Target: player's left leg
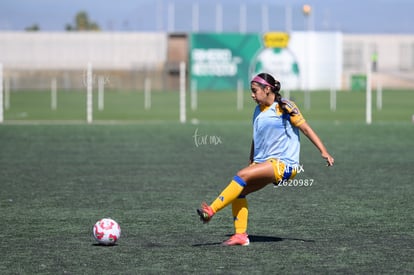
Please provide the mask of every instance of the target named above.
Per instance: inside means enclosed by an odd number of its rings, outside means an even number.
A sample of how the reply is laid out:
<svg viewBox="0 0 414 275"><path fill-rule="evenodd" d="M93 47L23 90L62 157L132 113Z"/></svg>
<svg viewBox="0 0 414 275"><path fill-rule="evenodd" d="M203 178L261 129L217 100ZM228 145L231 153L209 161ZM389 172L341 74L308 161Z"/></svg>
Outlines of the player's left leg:
<svg viewBox="0 0 414 275"><path fill-rule="evenodd" d="M238 234L246 233L247 231L248 217L248 202L246 196L242 195L239 196L239 197L232 201L232 211L234 222L235 233Z"/></svg>
<svg viewBox="0 0 414 275"><path fill-rule="evenodd" d="M248 206L246 196L251 193L259 190L266 186L269 183L263 182L256 182L256 184L247 185L237 199L233 200L232 205L232 210L234 221L235 234L228 239L222 244L227 246L240 245L244 246L250 243L247 233L248 215ZM277 181L291 178L295 176L296 172L289 167L286 170L286 165L282 162L276 159L272 159L266 162L272 165L273 169L274 177L271 181Z"/></svg>

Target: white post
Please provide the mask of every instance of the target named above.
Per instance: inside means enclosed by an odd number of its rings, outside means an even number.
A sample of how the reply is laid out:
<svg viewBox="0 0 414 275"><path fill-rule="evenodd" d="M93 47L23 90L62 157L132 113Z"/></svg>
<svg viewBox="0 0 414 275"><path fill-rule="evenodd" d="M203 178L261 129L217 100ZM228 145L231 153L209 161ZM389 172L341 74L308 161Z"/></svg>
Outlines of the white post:
<svg viewBox="0 0 414 275"><path fill-rule="evenodd" d="M303 12L305 21L306 37L306 42L307 44L306 49L306 53L307 57L305 61L306 63L306 67L305 78L306 82L304 98L304 105L306 110L309 110L311 107L310 93L311 75L311 65L312 59L311 61L313 50L313 34L311 37L311 7L308 5L304 5L303 8Z"/></svg>
<svg viewBox="0 0 414 275"><path fill-rule="evenodd" d="M100 111L104 110L104 89L105 81L104 76L99 76L98 81L98 110Z"/></svg>
<svg viewBox="0 0 414 275"><path fill-rule="evenodd" d="M286 4L285 9L285 24L286 32L289 33L292 31L292 9L290 5L288 4Z"/></svg>
<svg viewBox="0 0 414 275"><path fill-rule="evenodd" d="M3 99L3 65L4 64L0 63L0 123L3 123L4 119Z"/></svg>
<svg viewBox="0 0 414 275"><path fill-rule="evenodd" d="M240 4L240 16L239 29L240 33L245 33L246 31L246 6L243 2L242 4Z"/></svg>
<svg viewBox="0 0 414 275"><path fill-rule="evenodd" d="M194 110L192 111L197 110L198 106L197 82L197 80L192 80L191 83L191 92L190 90L191 98L191 109Z"/></svg>
<svg viewBox="0 0 414 275"><path fill-rule="evenodd" d="M221 3L216 3L216 31L217 33L221 33L223 29L222 18L222 8Z"/></svg>
<svg viewBox="0 0 414 275"><path fill-rule="evenodd" d="M157 30L159 31L163 31L163 17L164 19L163 9L164 5L163 4L163 0L158 0L157 3L156 13L157 23Z"/></svg>
<svg viewBox="0 0 414 275"><path fill-rule="evenodd" d="M288 89L284 91L284 98L289 100L290 98L290 90Z"/></svg>
<svg viewBox="0 0 414 275"><path fill-rule="evenodd" d="M371 67L369 63L367 64L366 79L366 122L367 124L371 124L372 122L372 101L371 78Z"/></svg>
<svg viewBox="0 0 414 275"><path fill-rule="evenodd" d="M193 3L192 10L192 28L193 32L198 32L199 30L199 7L198 3Z"/></svg>
<svg viewBox="0 0 414 275"><path fill-rule="evenodd" d="M179 71L180 94L180 101L179 99L180 105L180 121L181 123L185 123L186 121L186 66L185 62L180 62Z"/></svg>
<svg viewBox="0 0 414 275"><path fill-rule="evenodd" d="M168 26L167 28L168 32L174 32L175 24L175 6L174 2L169 2L167 7L168 17Z"/></svg>
<svg viewBox="0 0 414 275"><path fill-rule="evenodd" d="M147 110L151 109L151 82L150 78L146 77L144 81L144 108Z"/></svg>
<svg viewBox="0 0 414 275"><path fill-rule="evenodd" d="M7 76L4 80L4 106L5 110L11 109L10 108L10 78L8 77Z"/></svg>
<svg viewBox="0 0 414 275"><path fill-rule="evenodd" d="M262 32L264 33L268 31L269 31L269 13L267 4L262 3Z"/></svg>
<svg viewBox="0 0 414 275"><path fill-rule="evenodd" d="M53 78L51 81L51 110L56 110L57 108L57 82L56 78Z"/></svg>
<svg viewBox="0 0 414 275"><path fill-rule="evenodd" d="M311 107L310 92L309 88L306 88L304 92L304 105L306 110L309 110Z"/></svg>
<svg viewBox="0 0 414 275"><path fill-rule="evenodd" d="M237 110L242 110L243 108L243 81L242 79L238 79L237 84Z"/></svg>
<svg viewBox="0 0 414 275"><path fill-rule="evenodd" d="M382 110L382 86L380 82L378 82L377 85L377 90L376 97L377 95L376 102L377 108L378 110Z"/></svg>
<svg viewBox="0 0 414 275"><path fill-rule="evenodd" d="M88 123L92 123L93 119L92 117L93 107L93 96L92 92L93 85L92 66L92 65L89 61L87 68L87 96L86 103L87 121Z"/></svg>
<svg viewBox="0 0 414 275"><path fill-rule="evenodd" d="M337 103L336 96L336 89L333 87L331 87L330 92L330 107L331 111L336 111L336 101Z"/></svg>

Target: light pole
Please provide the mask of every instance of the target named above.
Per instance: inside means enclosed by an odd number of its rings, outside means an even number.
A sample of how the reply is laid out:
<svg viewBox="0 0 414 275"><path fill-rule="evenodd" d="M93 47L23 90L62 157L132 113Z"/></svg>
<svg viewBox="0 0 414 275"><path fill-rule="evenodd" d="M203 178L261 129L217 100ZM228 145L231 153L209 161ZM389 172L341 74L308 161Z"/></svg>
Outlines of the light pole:
<svg viewBox="0 0 414 275"><path fill-rule="evenodd" d="M311 41L310 36L311 26L311 22L310 15L311 17L312 8L310 5L306 4L302 6L302 10L305 18L305 23L307 34L307 39L306 37L307 42L306 51L306 73L305 80L306 80L304 96L304 105L305 109L309 110L311 106L310 97L310 88L309 90L310 82L310 53L311 55L310 47L310 43Z"/></svg>
<svg viewBox="0 0 414 275"><path fill-rule="evenodd" d="M305 16L311 15L310 14L312 10L311 6L308 4L304 4L302 9Z"/></svg>

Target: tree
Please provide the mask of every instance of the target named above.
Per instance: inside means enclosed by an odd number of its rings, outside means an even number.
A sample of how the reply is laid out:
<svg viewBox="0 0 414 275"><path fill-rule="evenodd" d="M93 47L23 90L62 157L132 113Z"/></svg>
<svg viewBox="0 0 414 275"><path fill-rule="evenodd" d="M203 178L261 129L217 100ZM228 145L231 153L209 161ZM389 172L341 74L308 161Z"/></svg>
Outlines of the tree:
<svg viewBox="0 0 414 275"><path fill-rule="evenodd" d="M39 31L40 29L38 25L39 24L34 24L25 28L25 31Z"/></svg>
<svg viewBox="0 0 414 275"><path fill-rule="evenodd" d="M68 31L99 31L100 29L99 25L95 22L91 22L88 15L86 11L81 11L76 14L75 19L75 26L69 25L71 24L66 24L65 29Z"/></svg>

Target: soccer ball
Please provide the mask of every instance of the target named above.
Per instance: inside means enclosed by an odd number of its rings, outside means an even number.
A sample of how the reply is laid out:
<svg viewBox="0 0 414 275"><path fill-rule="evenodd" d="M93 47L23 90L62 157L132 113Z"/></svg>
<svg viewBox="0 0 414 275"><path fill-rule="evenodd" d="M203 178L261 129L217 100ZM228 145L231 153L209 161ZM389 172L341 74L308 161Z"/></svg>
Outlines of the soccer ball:
<svg viewBox="0 0 414 275"><path fill-rule="evenodd" d="M114 245L120 237L121 231L121 229L118 223L114 220L110 218L104 218L96 222L93 228L93 235L96 241L101 244L106 245Z"/></svg>

